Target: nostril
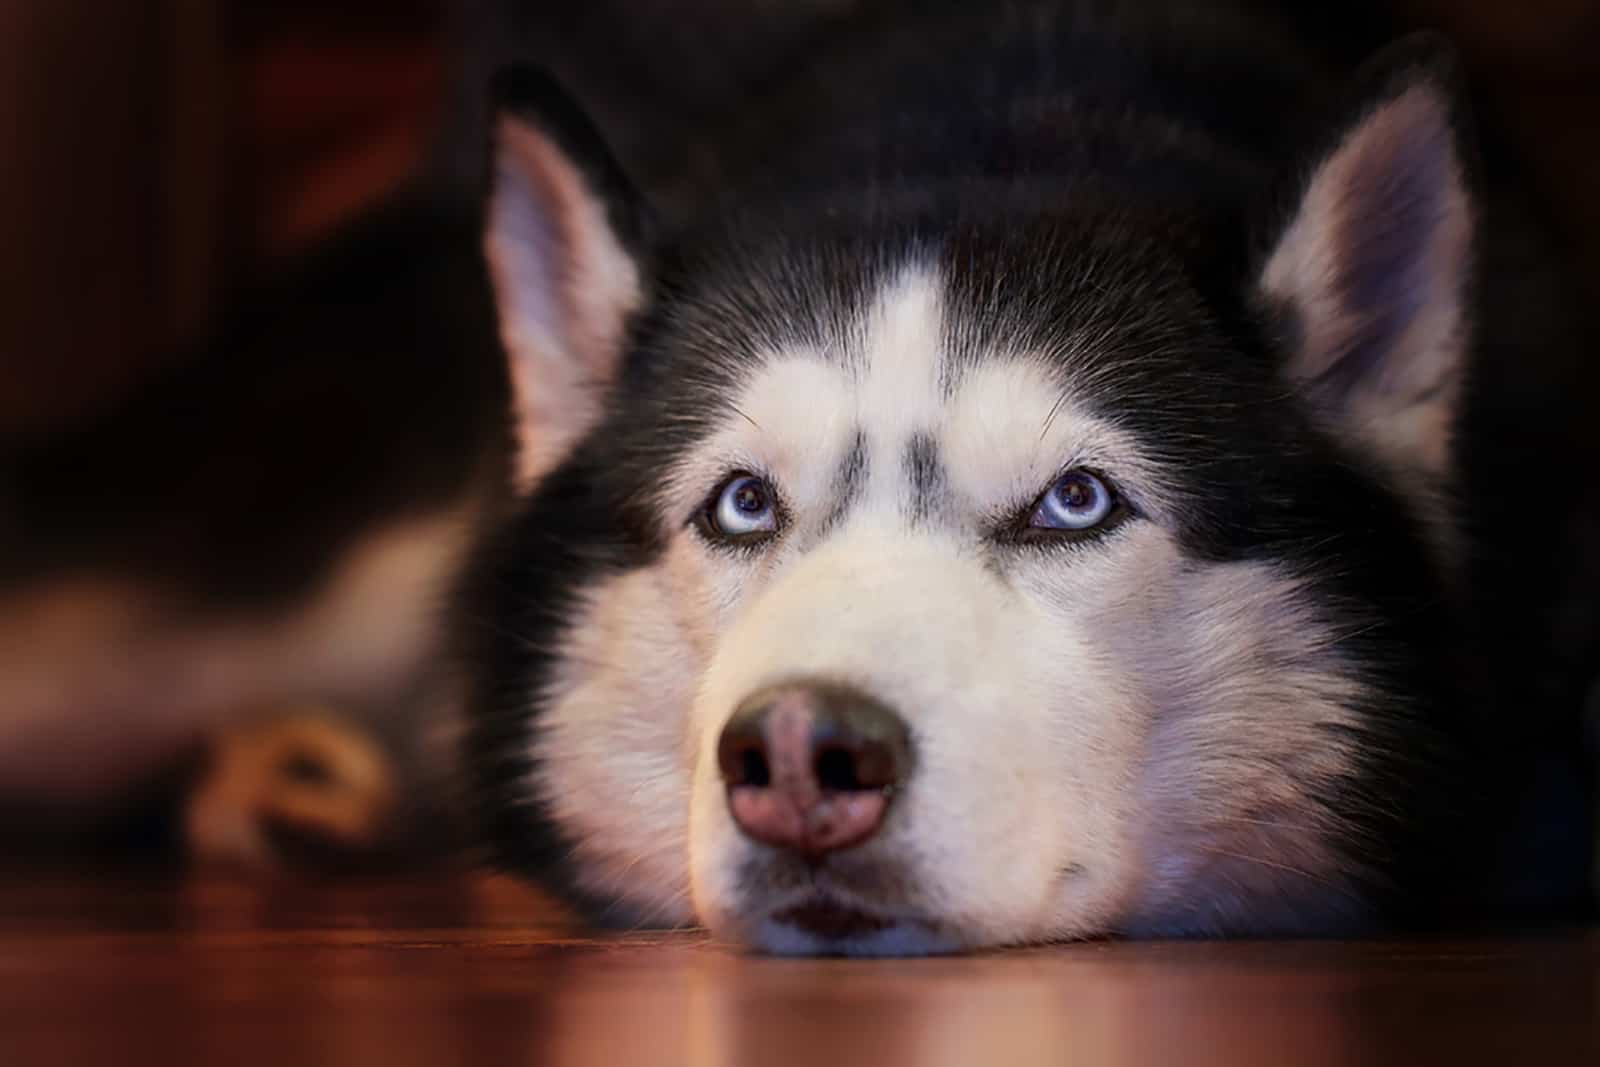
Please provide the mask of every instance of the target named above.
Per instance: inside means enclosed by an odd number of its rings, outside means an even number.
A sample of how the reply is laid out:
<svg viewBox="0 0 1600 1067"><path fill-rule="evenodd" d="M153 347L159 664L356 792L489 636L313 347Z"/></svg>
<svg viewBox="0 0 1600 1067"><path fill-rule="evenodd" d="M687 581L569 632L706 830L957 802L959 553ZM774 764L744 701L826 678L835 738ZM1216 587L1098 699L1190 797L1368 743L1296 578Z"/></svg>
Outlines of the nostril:
<svg viewBox="0 0 1600 1067"><path fill-rule="evenodd" d="M770 786L771 774L764 752L758 747L752 746L744 749L740 754L738 781L729 783L760 788Z"/></svg>
<svg viewBox="0 0 1600 1067"><path fill-rule="evenodd" d="M853 791L864 788L858 778L855 754L847 748L833 746L823 748L817 753L814 763L814 771L820 788L827 791Z"/></svg>
<svg viewBox="0 0 1600 1067"><path fill-rule="evenodd" d="M733 721L724 731L718 745L718 765L722 777L728 786L747 786L762 788L770 786L772 778L772 769L759 716Z"/></svg>

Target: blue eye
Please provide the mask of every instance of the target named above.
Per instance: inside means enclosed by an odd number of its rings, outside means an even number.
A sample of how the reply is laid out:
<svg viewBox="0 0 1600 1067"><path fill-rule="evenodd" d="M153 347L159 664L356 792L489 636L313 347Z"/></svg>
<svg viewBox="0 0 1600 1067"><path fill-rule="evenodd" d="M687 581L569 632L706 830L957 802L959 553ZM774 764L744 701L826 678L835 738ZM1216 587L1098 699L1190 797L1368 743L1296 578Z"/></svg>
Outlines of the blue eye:
<svg viewBox="0 0 1600 1067"><path fill-rule="evenodd" d="M710 533L728 539L748 539L777 530L777 512L774 492L765 480L749 474L737 474L727 480L709 505L706 515L706 525Z"/></svg>
<svg viewBox="0 0 1600 1067"><path fill-rule="evenodd" d="M1069 531L1088 531L1105 523L1115 510L1118 502L1114 493L1102 479L1084 470L1072 470L1063 475L1036 503L1029 521L1029 528Z"/></svg>

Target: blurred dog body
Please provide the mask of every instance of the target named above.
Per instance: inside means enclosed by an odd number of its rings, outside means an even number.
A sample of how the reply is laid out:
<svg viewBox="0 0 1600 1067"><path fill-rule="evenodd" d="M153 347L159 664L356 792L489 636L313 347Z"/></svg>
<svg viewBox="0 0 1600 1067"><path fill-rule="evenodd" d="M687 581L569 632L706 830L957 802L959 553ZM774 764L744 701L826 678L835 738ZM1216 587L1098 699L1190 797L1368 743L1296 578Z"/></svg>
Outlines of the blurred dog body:
<svg viewBox="0 0 1600 1067"><path fill-rule="evenodd" d="M204 735L215 733L241 712L262 712L312 699L357 713L404 702L438 652L438 624L427 606L444 596L469 535L472 515L465 507L364 532L325 581L297 602L259 617L182 605L161 587L94 579L53 582L37 592L14 592L4 601L0 639L0 704L7 710L0 731L0 777L9 789L61 810L99 806L138 784L143 775Z"/></svg>
<svg viewBox="0 0 1600 1067"><path fill-rule="evenodd" d="M308 779L324 776L325 813L299 805L305 837L329 836L355 853L382 851L448 833L449 725L456 700L439 611L476 529L494 516L508 485L504 371L469 209L453 215L435 199L403 197L368 217L290 271L243 296L220 337L148 383L112 416L0 457L0 725L0 817L8 828L56 848L90 832L103 841L148 812L164 831L183 827L176 808L210 773L231 732L284 729L281 775L260 778L304 794ZM339 820L363 803L336 774L343 758L336 736L382 760L396 784L352 833ZM258 864L267 850L228 848L214 831L200 845ZM335 730L306 728L307 708Z"/></svg>

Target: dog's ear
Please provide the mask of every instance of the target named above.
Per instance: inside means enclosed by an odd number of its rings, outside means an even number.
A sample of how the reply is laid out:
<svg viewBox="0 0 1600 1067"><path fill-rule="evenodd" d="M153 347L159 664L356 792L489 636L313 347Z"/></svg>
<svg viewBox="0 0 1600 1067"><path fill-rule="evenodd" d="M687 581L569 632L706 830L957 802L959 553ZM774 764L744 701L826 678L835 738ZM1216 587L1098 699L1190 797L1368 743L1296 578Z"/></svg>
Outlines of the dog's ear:
<svg viewBox="0 0 1600 1067"><path fill-rule="evenodd" d="M1300 169L1257 285L1285 328L1290 374L1298 387L1340 433L1369 447L1403 481L1418 489L1437 488L1452 474L1452 441L1469 326L1466 303L1471 278L1475 223L1470 169L1472 153L1453 53L1447 43L1429 34L1400 41L1373 60L1358 79L1356 102L1308 167Z"/></svg>
<svg viewBox="0 0 1600 1067"><path fill-rule="evenodd" d="M643 224L643 206L594 127L550 78L531 68L515 67L497 73L492 88L494 109L492 179L485 220L485 249L497 304L502 339L509 356L519 454L518 487L526 489L547 473L601 416L607 392L621 369L626 320L641 303L643 290L639 256Z"/></svg>

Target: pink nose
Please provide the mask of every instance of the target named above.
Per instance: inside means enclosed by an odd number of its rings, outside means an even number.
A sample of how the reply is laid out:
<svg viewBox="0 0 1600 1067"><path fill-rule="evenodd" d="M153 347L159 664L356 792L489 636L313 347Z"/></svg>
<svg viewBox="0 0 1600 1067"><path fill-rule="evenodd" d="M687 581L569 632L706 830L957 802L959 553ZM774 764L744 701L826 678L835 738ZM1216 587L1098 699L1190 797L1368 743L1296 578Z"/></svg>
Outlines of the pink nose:
<svg viewBox="0 0 1600 1067"><path fill-rule="evenodd" d="M813 858L861 843L879 829L894 792L910 773L910 741L904 723L886 706L862 693L844 686L802 683L779 686L756 693L742 703L719 736L718 764L727 786L730 813L743 832L756 840Z"/></svg>

